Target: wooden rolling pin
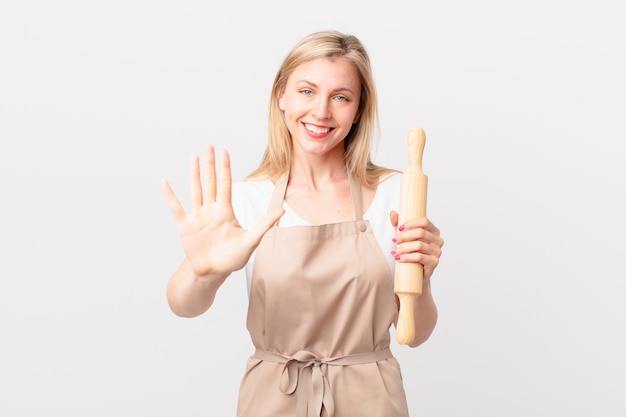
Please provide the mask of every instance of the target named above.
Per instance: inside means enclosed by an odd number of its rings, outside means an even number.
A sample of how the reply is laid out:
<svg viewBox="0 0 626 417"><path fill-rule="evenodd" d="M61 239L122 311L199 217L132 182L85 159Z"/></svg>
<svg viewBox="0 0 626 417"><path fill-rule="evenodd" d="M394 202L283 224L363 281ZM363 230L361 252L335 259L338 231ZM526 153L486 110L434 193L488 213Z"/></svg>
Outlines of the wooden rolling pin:
<svg viewBox="0 0 626 417"><path fill-rule="evenodd" d="M409 152L409 161L407 170L402 174L398 224L399 226L410 220L426 216L427 177L422 171L422 157L425 144L425 134L422 128L414 128L409 131L407 140ZM423 268L421 264L412 262L406 263L396 262L395 270L394 291L398 297L400 305L399 314L396 330L396 337L399 344L406 344L412 342L415 336L414 307L415 298L422 293Z"/></svg>

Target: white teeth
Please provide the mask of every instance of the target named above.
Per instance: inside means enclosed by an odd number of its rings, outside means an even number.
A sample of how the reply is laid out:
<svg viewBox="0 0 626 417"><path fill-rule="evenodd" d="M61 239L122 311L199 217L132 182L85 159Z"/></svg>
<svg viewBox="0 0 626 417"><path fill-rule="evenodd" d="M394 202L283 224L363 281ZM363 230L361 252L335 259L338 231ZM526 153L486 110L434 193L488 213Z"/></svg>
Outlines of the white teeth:
<svg viewBox="0 0 626 417"><path fill-rule="evenodd" d="M313 133L320 134L324 134L329 132L330 130L330 128L320 128L316 126L307 124L305 124L306 129Z"/></svg>

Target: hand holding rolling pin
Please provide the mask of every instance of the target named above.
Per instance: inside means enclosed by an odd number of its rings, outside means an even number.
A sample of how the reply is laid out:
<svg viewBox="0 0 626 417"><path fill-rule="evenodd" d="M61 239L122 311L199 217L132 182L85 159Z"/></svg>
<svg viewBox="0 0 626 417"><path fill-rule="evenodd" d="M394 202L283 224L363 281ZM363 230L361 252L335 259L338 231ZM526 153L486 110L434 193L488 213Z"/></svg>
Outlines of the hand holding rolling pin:
<svg viewBox="0 0 626 417"><path fill-rule="evenodd" d="M396 330L398 343L416 346L433 330L420 328L420 316L424 314L437 314L430 293L430 278L438 263L443 243L439 230L426 216L427 177L422 171L422 155L425 143L425 134L422 128L415 128L410 130L408 137L409 157L409 166L402 176L399 212L391 212L391 224L397 228L395 241L397 246L393 253L396 260L394 291L397 295L400 309ZM428 284L428 300L421 300L424 282Z"/></svg>

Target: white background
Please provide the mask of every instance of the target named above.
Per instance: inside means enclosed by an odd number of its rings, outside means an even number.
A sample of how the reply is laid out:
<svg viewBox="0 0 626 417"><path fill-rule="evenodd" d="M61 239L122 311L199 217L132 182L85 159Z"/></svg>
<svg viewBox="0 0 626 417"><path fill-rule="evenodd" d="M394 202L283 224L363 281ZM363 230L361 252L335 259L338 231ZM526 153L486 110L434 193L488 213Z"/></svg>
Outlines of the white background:
<svg viewBox="0 0 626 417"><path fill-rule="evenodd" d="M429 2L361 1L186 1L4 1L0 4L0 416L233 416L245 360L253 352L245 328L246 298L243 274L237 273L221 288L212 311L196 319L179 319L169 311L164 294L167 279L182 259L175 223L161 195L158 181L166 176L187 203L187 163L208 142L230 150L237 180L256 167L265 146L267 105L273 76L290 47L309 32L330 28L356 34L370 51L380 96L382 138L374 160L401 170L406 166L406 134L411 127L422 126L428 134L423 167L429 178L429 216L442 229L446 250L432 283L441 318L429 342L416 349L393 345L402 367L412 416L616 416L626 416L626 342L625 197L626 29L617 1L445 1Z"/></svg>

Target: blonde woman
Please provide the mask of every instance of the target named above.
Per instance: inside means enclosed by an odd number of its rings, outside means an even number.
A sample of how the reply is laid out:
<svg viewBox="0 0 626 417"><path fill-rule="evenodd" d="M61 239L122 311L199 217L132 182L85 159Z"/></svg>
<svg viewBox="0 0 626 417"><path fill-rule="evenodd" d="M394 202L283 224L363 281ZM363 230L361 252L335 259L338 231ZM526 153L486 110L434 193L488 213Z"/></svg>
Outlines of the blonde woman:
<svg viewBox="0 0 626 417"><path fill-rule="evenodd" d="M203 175L199 156L191 164L192 210L187 214L166 181L162 182L164 195L176 219L186 258L170 279L166 294L173 313L187 317L198 316L210 308L218 288L233 271L246 268L249 297L247 326L256 350L250 358L240 387L238 417L319 416L350 417L356 416L381 417L408 416L407 405L399 365L389 349L391 328L397 317L398 303L393 291L393 269L396 262L420 262L424 267L423 291L414 308L416 331L411 346L421 345L430 335L438 318L430 287L430 278L438 263L443 243L439 230L426 218L412 219L398 226L399 173L374 165L369 156L377 120L377 97L367 52L356 37L329 30L306 36L289 52L276 76L270 98L268 145L259 167L243 182L232 185L228 152L222 150L218 163L212 146L205 147Z"/></svg>

